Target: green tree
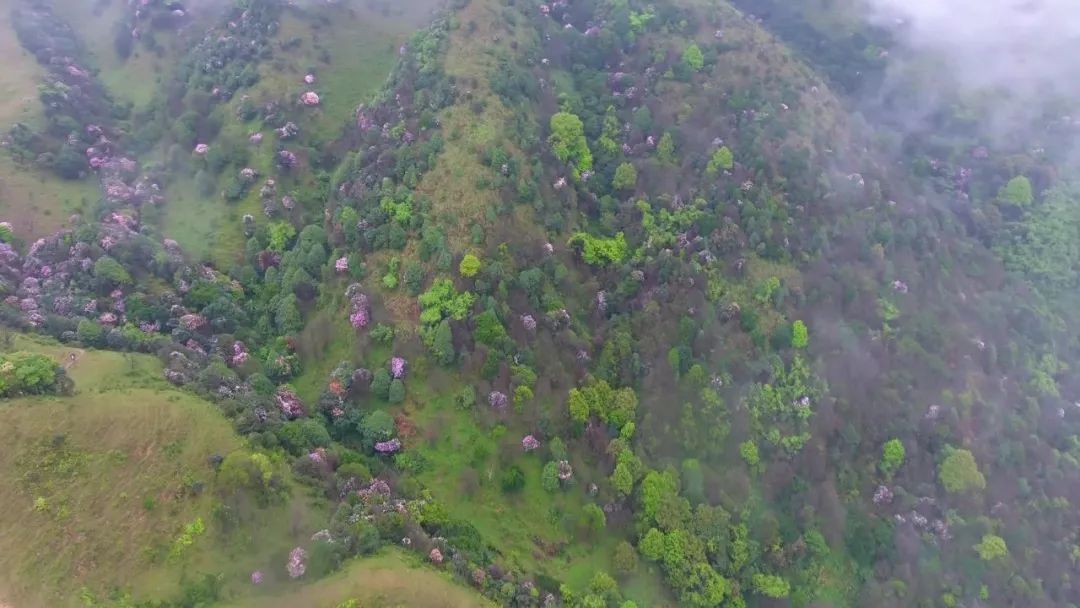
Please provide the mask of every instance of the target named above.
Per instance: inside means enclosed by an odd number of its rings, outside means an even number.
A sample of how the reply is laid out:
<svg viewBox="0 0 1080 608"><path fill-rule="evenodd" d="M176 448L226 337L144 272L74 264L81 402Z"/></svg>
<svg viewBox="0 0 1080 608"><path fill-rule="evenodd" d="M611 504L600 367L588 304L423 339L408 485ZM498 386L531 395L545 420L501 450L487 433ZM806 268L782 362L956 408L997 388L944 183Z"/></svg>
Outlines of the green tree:
<svg viewBox="0 0 1080 608"><path fill-rule="evenodd" d="M393 379L389 387L387 398L390 403L395 404L403 402L405 397L406 391L404 383L401 379Z"/></svg>
<svg viewBox="0 0 1080 608"><path fill-rule="evenodd" d="M389 391L392 378L389 372L385 369L379 369L374 372L372 379L370 388L373 395L384 400L388 398Z"/></svg>
<svg viewBox="0 0 1080 608"><path fill-rule="evenodd" d="M606 517L604 512L601 507L593 503L587 503L583 509L583 524L586 529L592 533L598 533L603 530L606 524Z"/></svg>
<svg viewBox="0 0 1080 608"><path fill-rule="evenodd" d="M459 272L462 277L469 278L476 276L481 267L481 263L478 257L471 253L464 256L459 265Z"/></svg>
<svg viewBox="0 0 1080 608"><path fill-rule="evenodd" d="M550 492L555 492L562 486L558 475L559 471L557 462L553 460L546 463L541 472L541 485L544 490Z"/></svg>
<svg viewBox="0 0 1080 608"><path fill-rule="evenodd" d="M981 542L975 545L974 548L982 560L989 561L1005 557L1009 554L1006 543L1004 539L998 536L991 534L985 534L982 538Z"/></svg>
<svg viewBox="0 0 1080 608"><path fill-rule="evenodd" d="M624 576L632 574L638 568L638 557L637 552L631 544L624 540L616 545L613 556L612 563L616 573Z"/></svg>
<svg viewBox="0 0 1080 608"><path fill-rule="evenodd" d="M714 152L709 161L706 170L707 175L715 175L721 170L730 171L734 165L734 161L733 154L727 146L722 146Z"/></svg>
<svg viewBox="0 0 1080 608"><path fill-rule="evenodd" d="M452 365L456 359L456 354L453 341L453 334L448 320L443 319L436 327L433 333L430 347L436 358L443 365Z"/></svg>
<svg viewBox="0 0 1080 608"><path fill-rule="evenodd" d="M761 573L755 573L752 578L752 584L755 591L760 594L771 598L778 599L786 597L790 594L790 585L786 580L778 576Z"/></svg>
<svg viewBox="0 0 1080 608"><path fill-rule="evenodd" d="M760 462L759 450L755 442L751 440L749 440L740 444L739 448L740 454L746 463L752 468L757 467Z"/></svg>
<svg viewBox="0 0 1080 608"><path fill-rule="evenodd" d="M132 283L132 278L128 272L118 261L111 257L106 255L99 258L95 261L93 268L94 277L113 285L126 285Z"/></svg>
<svg viewBox="0 0 1080 608"><path fill-rule="evenodd" d="M702 52L696 44L692 43L683 50L682 57L682 63L692 72L699 72L704 66L704 57Z"/></svg>
<svg viewBox="0 0 1080 608"><path fill-rule="evenodd" d="M665 548L665 535L659 530L655 528L650 528L642 538L639 543L639 549L643 557L648 560L654 562L658 561L662 558Z"/></svg>
<svg viewBox="0 0 1080 608"><path fill-rule="evenodd" d="M891 478L894 474L904 462L906 452L903 443L898 439L894 438L886 442L883 447L883 452L880 467L883 473L886 477Z"/></svg>
<svg viewBox="0 0 1080 608"><path fill-rule="evenodd" d="M634 479L633 474L629 466L625 463L618 463L615 467L610 479L614 488L620 497L627 497L633 490Z"/></svg>
<svg viewBox="0 0 1080 608"><path fill-rule="evenodd" d="M577 115L567 112L557 112L550 119L550 127L551 133L549 140L553 153L560 161L572 163L578 173L592 168L593 158L584 134L584 127L582 121Z"/></svg>
<svg viewBox="0 0 1080 608"><path fill-rule="evenodd" d="M503 491L507 493L512 493L520 491L525 486L525 477L524 473L520 467L516 465L512 465L504 471L500 479L500 484Z"/></svg>
<svg viewBox="0 0 1080 608"><path fill-rule="evenodd" d="M638 177L636 169L632 163L624 162L617 166L613 179L612 186L615 190L633 190L636 186Z"/></svg>
<svg viewBox="0 0 1080 608"><path fill-rule="evenodd" d="M808 345L808 328L802 320L795 320L792 325L792 347L799 349L805 349Z"/></svg>
<svg viewBox="0 0 1080 608"><path fill-rule="evenodd" d="M665 132L658 143L656 150L657 158L663 163L671 164L675 162L675 145L673 137L670 132Z"/></svg>
<svg viewBox="0 0 1080 608"><path fill-rule="evenodd" d="M1016 176L1008 181L999 192L998 198L1006 202L1018 206L1028 206L1033 202L1034 198L1032 185L1029 179L1024 176Z"/></svg>
<svg viewBox="0 0 1080 608"><path fill-rule="evenodd" d="M641 483L640 490L640 504L643 514L651 520L655 519L663 503L678 494L678 483L674 476L668 472L651 471L646 474Z"/></svg>
<svg viewBox="0 0 1080 608"><path fill-rule="evenodd" d="M978 468L976 460L970 451L963 449L951 449L939 467L939 477L946 490L951 493L961 493L973 490L980 490L985 488L986 484L985 478Z"/></svg>
<svg viewBox="0 0 1080 608"><path fill-rule="evenodd" d="M286 247L296 234L296 230L290 223L283 221L272 222L268 227L269 241L268 248L273 251L281 252L285 251Z"/></svg>

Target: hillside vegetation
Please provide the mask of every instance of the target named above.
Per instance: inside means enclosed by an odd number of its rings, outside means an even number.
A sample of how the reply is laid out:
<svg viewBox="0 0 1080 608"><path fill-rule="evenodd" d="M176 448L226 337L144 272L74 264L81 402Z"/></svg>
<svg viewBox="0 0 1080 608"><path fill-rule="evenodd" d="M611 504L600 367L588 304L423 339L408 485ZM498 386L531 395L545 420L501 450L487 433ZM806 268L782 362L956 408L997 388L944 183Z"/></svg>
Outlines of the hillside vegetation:
<svg viewBox="0 0 1080 608"><path fill-rule="evenodd" d="M356 1L318 5L242 0L215 7L152 0L139 6L103 1L87 16L58 2L18 2L11 15L21 45L34 54L43 118L13 127L5 139L13 178L96 189L68 228L33 240L34 230L0 228L0 323L21 332L2 348L12 441L0 451L0 492L14 515L0 562L0 599L23 603L158 608L214 605L663 607L830 606L1074 606L1080 565L1080 385L1075 380L1080 214L1069 142L1055 115L1005 144L973 127L992 110L956 91L941 111L913 130L895 115L920 84L917 77L861 105L891 66L887 33L863 24L847 3L762 3L686 0L463 0L444 7ZM155 73L128 88L121 74ZM99 38L105 21L115 21L109 45Z"/></svg>

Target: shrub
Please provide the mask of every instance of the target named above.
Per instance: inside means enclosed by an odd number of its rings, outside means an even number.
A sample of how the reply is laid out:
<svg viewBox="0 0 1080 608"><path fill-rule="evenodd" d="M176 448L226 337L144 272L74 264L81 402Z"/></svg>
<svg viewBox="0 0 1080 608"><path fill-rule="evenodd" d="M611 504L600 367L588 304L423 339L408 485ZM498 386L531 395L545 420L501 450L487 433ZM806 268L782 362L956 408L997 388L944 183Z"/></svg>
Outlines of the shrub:
<svg viewBox="0 0 1080 608"><path fill-rule="evenodd" d="M472 254L466 254L461 261L459 265L459 272L462 277L470 278L476 276L481 267L481 263L478 257Z"/></svg>
<svg viewBox="0 0 1080 608"><path fill-rule="evenodd" d="M612 187L617 190L633 190L636 186L638 176L635 168L630 162L624 162L617 167L613 178Z"/></svg>
<svg viewBox="0 0 1080 608"><path fill-rule="evenodd" d="M973 546L980 558L986 561L990 561L996 559L1006 557L1008 553L1007 545L1001 537L991 534L985 534L982 538L981 542Z"/></svg>
<svg viewBox="0 0 1080 608"><path fill-rule="evenodd" d="M951 493L961 493L973 490L980 490L985 488L986 484L985 478L979 470L973 454L969 450L959 449L952 449L939 466L939 477L946 490Z"/></svg>
<svg viewBox="0 0 1080 608"><path fill-rule="evenodd" d="M504 471L500 479L500 485L503 491L507 493L512 493L520 491L525 486L525 475L521 468L516 465L512 465Z"/></svg>

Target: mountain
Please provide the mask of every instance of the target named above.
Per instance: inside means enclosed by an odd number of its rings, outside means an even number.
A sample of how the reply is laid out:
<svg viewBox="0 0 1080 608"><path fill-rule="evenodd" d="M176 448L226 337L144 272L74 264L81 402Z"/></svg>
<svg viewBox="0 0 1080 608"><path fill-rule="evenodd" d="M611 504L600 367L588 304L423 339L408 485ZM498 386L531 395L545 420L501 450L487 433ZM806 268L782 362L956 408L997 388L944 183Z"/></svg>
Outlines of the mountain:
<svg viewBox="0 0 1080 608"><path fill-rule="evenodd" d="M187 447L200 491L178 497L177 513L210 512L198 526L172 513L175 556L150 537L124 567L143 576L128 584L105 575L114 560L57 561L55 577L0 577L0 598L22 608L49 597L105 606L193 606L274 601L312 605L702 606L1073 606L1080 544L1080 397L1070 371L1080 359L1075 336L1080 226L1068 94L1029 100L1020 115L1008 95L939 86L947 72L859 2L756 3L689 0L460 1L448 6L365 3L97 3L88 17L59 2L13 2L10 23L23 49L18 72L39 79L40 109L11 105L4 180L39 180L45 201L4 193L0 320L12 331L0 391L12 416L75 419L94 383L40 357L39 332L92 356L160 358L160 378L217 406L239 437ZM0 462L66 458L68 444L18 441L0 451ZM44 514L54 499L23 484L11 509ZM23 517L34 552L56 544L58 527ZM117 437L136 446L152 440L145 425L115 422ZM147 400L184 394L146 375ZM32 399L72 402L68 415L28 403L30 393L56 394ZM411 576L433 590L410 596Z"/></svg>

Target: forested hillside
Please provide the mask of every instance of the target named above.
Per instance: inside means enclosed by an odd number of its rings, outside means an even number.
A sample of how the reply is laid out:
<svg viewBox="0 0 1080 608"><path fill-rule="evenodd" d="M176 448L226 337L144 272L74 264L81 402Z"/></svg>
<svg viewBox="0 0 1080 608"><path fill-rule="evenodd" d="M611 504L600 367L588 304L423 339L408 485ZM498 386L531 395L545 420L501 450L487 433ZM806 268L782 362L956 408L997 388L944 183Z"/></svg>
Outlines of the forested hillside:
<svg viewBox="0 0 1080 608"><path fill-rule="evenodd" d="M38 80L38 106L0 106L4 121L0 223L0 410L36 435L0 448L0 475L13 475L10 509L25 514L0 528L39 555L63 536L103 543L123 526L83 519L102 497L78 501L55 484L88 462L152 457L161 444L186 456L183 469L145 475L110 501L113 514L137 513L140 524L122 563L132 581L112 577L113 559L79 554L50 562L48 575L0 575L0 604L168 607L210 605L689 607L794 606L1077 606L1080 596L1080 399L1077 303L1080 284L1080 186L1075 182L1073 100L1060 94L998 133L995 99L936 87L931 63L914 61L894 34L858 11L861 3L694 0L459 0L448 6L351 1L302 4L241 0L222 5L100 0L78 20L66 0L6 0L11 32L24 50L12 65ZM80 355L124 357L147 405L109 413L116 456L72 456L70 422L102 406L96 383L78 374ZM236 432L191 442L202 422L152 432L139 415L180 398L176 387L214 403ZM125 470L94 465L98 490Z"/></svg>

